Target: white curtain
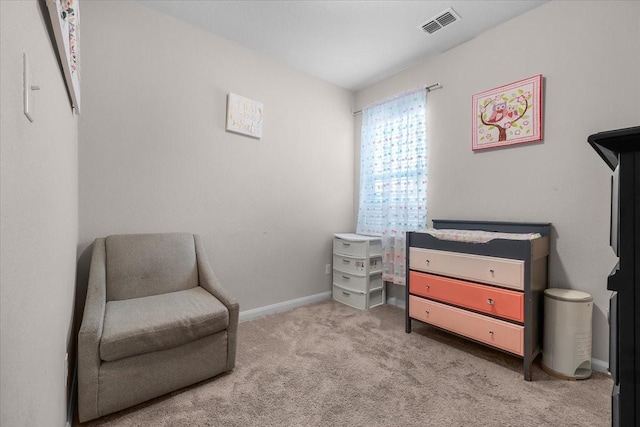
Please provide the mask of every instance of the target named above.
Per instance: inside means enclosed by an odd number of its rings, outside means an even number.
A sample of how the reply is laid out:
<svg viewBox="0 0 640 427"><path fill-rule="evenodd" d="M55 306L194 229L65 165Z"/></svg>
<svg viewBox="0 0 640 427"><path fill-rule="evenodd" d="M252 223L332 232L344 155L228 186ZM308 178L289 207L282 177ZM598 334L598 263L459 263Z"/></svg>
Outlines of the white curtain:
<svg viewBox="0 0 640 427"><path fill-rule="evenodd" d="M415 231L426 227L427 211L426 191L427 187L427 150L425 122L426 104L426 91L422 88L367 107L363 109L361 140L360 192L357 233L366 235L381 236L383 249L383 280L402 285L406 284L405 277L406 256L405 251L405 235L407 231Z"/></svg>

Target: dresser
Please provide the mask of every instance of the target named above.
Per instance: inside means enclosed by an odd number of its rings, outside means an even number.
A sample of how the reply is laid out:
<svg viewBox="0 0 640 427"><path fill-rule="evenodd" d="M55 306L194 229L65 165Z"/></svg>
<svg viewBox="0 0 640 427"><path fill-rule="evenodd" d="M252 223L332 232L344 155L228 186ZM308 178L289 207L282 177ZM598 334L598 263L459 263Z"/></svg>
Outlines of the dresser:
<svg viewBox="0 0 640 427"><path fill-rule="evenodd" d="M523 358L525 380L531 381L531 365L541 351L543 323L543 293L547 285L550 223L524 223L433 220L435 230L479 230L497 233L518 234L509 238L493 238L483 243L451 240L421 232L407 232L407 288L406 332L410 334L412 320L424 322L480 343ZM536 234L519 240L510 238L532 233Z"/></svg>
<svg viewBox="0 0 640 427"><path fill-rule="evenodd" d="M334 234L333 245L333 296L335 300L358 309L365 310L385 303L386 298L385 287L382 278L382 246L380 238L349 233Z"/></svg>

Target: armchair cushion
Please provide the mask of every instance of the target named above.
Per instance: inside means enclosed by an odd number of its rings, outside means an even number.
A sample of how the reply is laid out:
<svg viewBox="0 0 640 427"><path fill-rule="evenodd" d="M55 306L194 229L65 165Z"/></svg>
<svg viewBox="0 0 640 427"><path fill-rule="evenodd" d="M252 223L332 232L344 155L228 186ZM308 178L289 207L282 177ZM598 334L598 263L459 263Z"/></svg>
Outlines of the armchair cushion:
<svg viewBox="0 0 640 427"><path fill-rule="evenodd" d="M200 286L186 290L119 301L107 301L106 306L103 334L100 343L100 359L104 361L115 361L128 357L175 347L179 346L226 329L229 325L229 311L221 302Z"/></svg>
<svg viewBox="0 0 640 427"><path fill-rule="evenodd" d="M105 240L106 251L105 256L106 263L107 301L124 300L190 289L198 285L198 272L194 239L193 234L183 233L120 235L108 236Z"/></svg>

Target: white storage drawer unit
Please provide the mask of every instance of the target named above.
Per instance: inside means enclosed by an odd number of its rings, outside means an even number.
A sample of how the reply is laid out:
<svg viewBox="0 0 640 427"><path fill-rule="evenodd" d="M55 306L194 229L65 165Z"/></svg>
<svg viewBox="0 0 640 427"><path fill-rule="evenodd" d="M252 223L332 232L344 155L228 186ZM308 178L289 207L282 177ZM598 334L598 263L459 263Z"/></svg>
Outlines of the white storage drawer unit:
<svg viewBox="0 0 640 427"><path fill-rule="evenodd" d="M363 236L351 233L334 234L333 247L333 298L337 301L359 309L365 310L382 304L386 302L386 294L384 284L382 280L382 249L380 237Z"/></svg>

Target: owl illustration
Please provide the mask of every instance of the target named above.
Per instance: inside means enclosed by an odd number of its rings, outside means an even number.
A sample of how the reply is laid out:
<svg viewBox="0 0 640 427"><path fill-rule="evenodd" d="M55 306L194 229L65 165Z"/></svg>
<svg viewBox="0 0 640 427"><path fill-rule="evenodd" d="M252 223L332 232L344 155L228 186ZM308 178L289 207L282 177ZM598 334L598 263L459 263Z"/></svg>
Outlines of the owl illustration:
<svg viewBox="0 0 640 427"><path fill-rule="evenodd" d="M515 105L509 105L507 108L506 112L505 114L508 119L511 120L515 119L518 115L517 106Z"/></svg>
<svg viewBox="0 0 640 427"><path fill-rule="evenodd" d="M493 106L493 110L491 115L487 120L488 123L496 123L503 119L505 114L507 105L506 102L500 102L502 103L498 103Z"/></svg>

